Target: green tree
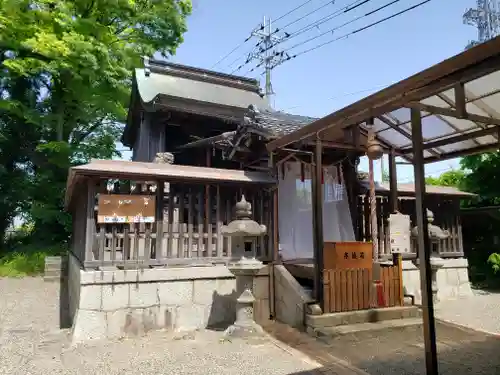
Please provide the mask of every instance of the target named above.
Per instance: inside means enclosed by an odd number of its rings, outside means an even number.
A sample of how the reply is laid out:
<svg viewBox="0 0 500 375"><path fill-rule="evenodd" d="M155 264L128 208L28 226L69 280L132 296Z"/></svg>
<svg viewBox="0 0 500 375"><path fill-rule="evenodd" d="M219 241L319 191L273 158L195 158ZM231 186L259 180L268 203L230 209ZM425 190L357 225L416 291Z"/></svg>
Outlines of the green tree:
<svg viewBox="0 0 500 375"><path fill-rule="evenodd" d="M478 194L478 199L476 204L481 206L494 205L500 204L500 152L494 152L481 154L464 157L461 161L461 167L469 172L464 180L464 184L468 192L469 191Z"/></svg>
<svg viewBox="0 0 500 375"><path fill-rule="evenodd" d="M68 166L86 162L91 157L109 158L117 153L115 147L127 109L133 68L139 66L142 57L159 53L165 57L174 54L186 29L185 19L191 13L191 4L188 0L0 0L0 60L2 71L0 82L0 235L14 215L23 209L35 224L35 231L38 235L55 234L54 241L67 237L69 219L61 209Z"/></svg>
<svg viewBox="0 0 500 375"><path fill-rule="evenodd" d="M426 184L440 186L448 186L455 187L460 189L464 189L464 179L466 178L466 174L461 168L456 170L451 170L443 173L437 177L427 177L425 180Z"/></svg>

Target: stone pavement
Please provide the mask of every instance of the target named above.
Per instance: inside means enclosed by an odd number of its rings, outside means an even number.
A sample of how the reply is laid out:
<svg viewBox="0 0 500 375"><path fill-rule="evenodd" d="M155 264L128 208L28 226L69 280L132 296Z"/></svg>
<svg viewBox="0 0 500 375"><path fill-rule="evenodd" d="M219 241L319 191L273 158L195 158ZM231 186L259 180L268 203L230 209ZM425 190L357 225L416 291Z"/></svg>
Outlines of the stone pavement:
<svg viewBox="0 0 500 375"><path fill-rule="evenodd" d="M495 293L480 291L474 291L473 297L442 301L436 305L436 316L441 319L463 326L477 330L494 334L500 334L500 293Z"/></svg>
<svg viewBox="0 0 500 375"><path fill-rule="evenodd" d="M343 367L349 369L351 373L376 375L401 374L416 375L425 374L425 368L423 336L421 327L416 326L384 331L377 331L339 336L332 338L313 339L306 334L277 323L266 328L272 335L295 349L307 354L322 365L324 370ZM437 330L439 369L441 375L480 374L489 375L500 373L500 338L446 324L438 323Z"/></svg>

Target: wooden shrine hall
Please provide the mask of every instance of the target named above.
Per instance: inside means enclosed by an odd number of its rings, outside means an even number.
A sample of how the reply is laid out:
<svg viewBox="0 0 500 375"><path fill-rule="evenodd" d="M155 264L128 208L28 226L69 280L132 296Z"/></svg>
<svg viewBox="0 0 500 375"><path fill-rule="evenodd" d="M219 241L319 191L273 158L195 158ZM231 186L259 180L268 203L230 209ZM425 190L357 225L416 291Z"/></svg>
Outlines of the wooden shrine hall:
<svg viewBox="0 0 500 375"><path fill-rule="evenodd" d="M470 195L453 189L424 186L424 164L498 149L500 93L500 38L495 38L322 118L299 116L273 110L260 91L257 80L147 59L144 68L135 70L128 118L122 142L133 149L133 161L96 161L70 170L65 206L73 214L74 230L69 266L71 311L74 317L74 336L89 324L82 300L91 294L80 293L80 289L117 283L131 296L144 288L167 289L173 282L190 292L203 290L202 303L193 296L186 300L172 302L172 293L145 293L159 297L152 315L165 318L160 326L178 329L203 327L228 320L235 280L225 266L233 261L231 241L222 236L221 228L234 218L233 208L243 194L252 205L253 219L268 228L266 235L251 243L255 257L263 262L263 268L254 281L257 304L254 313L258 322L274 318L294 326L310 326L325 316L362 310L366 320L375 307L380 316L392 314L396 307L404 308L404 294L412 295L423 311L428 374L437 374L435 333L433 309L432 259L448 260L453 266L442 266L441 272L456 271L458 262L466 273L459 217L459 200ZM376 184L373 178L373 161L385 154L389 157L389 185ZM414 165L415 182L411 186L397 185L397 161ZM358 172L359 157L369 157L370 172L362 179ZM448 234L430 243L428 223ZM296 266L310 270L305 281L289 272ZM106 324L108 311L98 311L105 317L90 323ZM185 314L164 313L173 306ZM191 321L187 311L194 311L200 315ZM468 284L455 287L459 292L467 289ZM123 213L116 216L112 206Z"/></svg>

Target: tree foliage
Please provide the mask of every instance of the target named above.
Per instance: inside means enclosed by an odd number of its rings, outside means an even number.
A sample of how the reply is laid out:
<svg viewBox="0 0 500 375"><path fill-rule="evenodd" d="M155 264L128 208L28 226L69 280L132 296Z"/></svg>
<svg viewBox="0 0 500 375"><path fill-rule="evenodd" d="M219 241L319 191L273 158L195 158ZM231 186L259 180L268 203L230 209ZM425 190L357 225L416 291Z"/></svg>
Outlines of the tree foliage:
<svg viewBox="0 0 500 375"><path fill-rule="evenodd" d="M464 180L467 174L461 168L456 170L451 170L443 173L437 177L427 177L425 180L426 184L440 186L446 186L455 187L459 189L464 189Z"/></svg>
<svg viewBox="0 0 500 375"><path fill-rule="evenodd" d="M496 205L500 204L500 151L469 156L462 158L461 160L461 165L462 169L468 171L464 183L465 188L469 191L478 194L478 198L477 205L483 206Z"/></svg>
<svg viewBox="0 0 500 375"><path fill-rule="evenodd" d="M110 158L117 154L115 145L121 131L121 125L126 115L133 68L140 65L142 56L150 56L157 52L166 57L175 53L186 29L185 19L190 13L192 3L188 0L0 0L0 236L16 214L23 213L35 223L35 230L40 236L51 232L67 238L69 219L61 208L68 167L85 162L91 157Z"/></svg>

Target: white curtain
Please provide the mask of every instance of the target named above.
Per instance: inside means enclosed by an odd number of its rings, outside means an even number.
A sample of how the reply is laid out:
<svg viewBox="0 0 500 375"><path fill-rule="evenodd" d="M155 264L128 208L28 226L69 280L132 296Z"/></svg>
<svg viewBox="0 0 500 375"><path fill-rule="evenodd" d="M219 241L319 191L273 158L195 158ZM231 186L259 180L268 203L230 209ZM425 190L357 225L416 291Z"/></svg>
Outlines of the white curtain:
<svg viewBox="0 0 500 375"><path fill-rule="evenodd" d="M285 260L313 258L313 239L311 185L310 165L304 165L304 175L303 182L300 162L287 162L280 173L279 178L278 202L279 206L279 241L281 258ZM323 188L323 223L324 241L331 241L335 242L355 240L346 189L337 166L324 167Z"/></svg>

